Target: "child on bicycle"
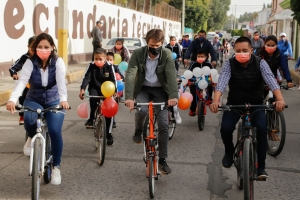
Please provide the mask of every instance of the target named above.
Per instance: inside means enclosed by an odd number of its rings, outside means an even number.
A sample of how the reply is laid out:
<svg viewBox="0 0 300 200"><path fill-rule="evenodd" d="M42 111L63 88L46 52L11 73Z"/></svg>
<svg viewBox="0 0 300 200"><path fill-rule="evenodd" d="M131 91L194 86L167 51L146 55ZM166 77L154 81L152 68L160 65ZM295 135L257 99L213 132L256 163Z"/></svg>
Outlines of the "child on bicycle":
<svg viewBox="0 0 300 200"><path fill-rule="evenodd" d="M211 64L212 63L206 62L204 61L207 60L208 56L207 52L201 49L197 52L197 61L191 64L189 70L192 71L197 67L202 68L205 66L207 66L211 69L213 68ZM195 81L196 77L193 76L193 78L189 80L195 83L190 85L190 91L193 96L193 100L190 107L189 116L195 116L196 104L197 104L196 99L197 94L196 89ZM212 100L212 93L213 89L212 88L212 84L209 84L206 90L208 96L208 100ZM206 76L206 80L208 80L207 78Z"/></svg>
<svg viewBox="0 0 300 200"><path fill-rule="evenodd" d="M181 59L181 54L180 47L178 43L176 43L176 38L174 36L170 36L170 43L165 46L165 48L167 48L171 50L172 52L176 53L176 58L174 59L176 71L178 72L179 68L179 62L181 62L182 58Z"/></svg>
<svg viewBox="0 0 300 200"><path fill-rule="evenodd" d="M34 55L34 51L31 49L32 45L35 40L35 38L37 37L33 36L29 38L28 43L28 49L27 53L22 55L10 68L9 71L11 76L14 80L18 80L19 78L19 76L17 74L22 68L27 59L33 56ZM23 91L22 96L19 97L19 102L22 106L23 104L30 86L28 83ZM19 121L19 125L23 125L24 123L24 114L23 112L19 112L19 117L20 115Z"/></svg>
<svg viewBox="0 0 300 200"><path fill-rule="evenodd" d="M103 96L101 92L101 85L106 81L110 81L116 84L115 72L114 68L106 59L106 51L101 48L97 48L94 52L94 61L90 63L85 73L80 89L79 97L83 100L86 87L88 86L88 91L91 96ZM97 108L97 103L99 102L99 98L90 98L90 116L88 120L85 125L87 129L93 128L93 123L95 112ZM106 121L107 133L107 145L113 145L113 137L111 133L112 131L113 121L110 117L105 117Z"/></svg>

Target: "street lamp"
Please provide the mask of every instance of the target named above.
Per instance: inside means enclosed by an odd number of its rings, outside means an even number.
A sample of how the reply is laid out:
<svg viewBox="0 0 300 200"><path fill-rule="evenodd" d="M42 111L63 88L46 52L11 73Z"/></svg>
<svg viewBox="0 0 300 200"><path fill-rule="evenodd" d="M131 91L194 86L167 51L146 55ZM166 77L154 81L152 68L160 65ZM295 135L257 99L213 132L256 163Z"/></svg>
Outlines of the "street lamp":
<svg viewBox="0 0 300 200"><path fill-rule="evenodd" d="M185 19L185 0L183 0L182 3L182 28L181 26L182 29L181 31L183 35L184 33Z"/></svg>

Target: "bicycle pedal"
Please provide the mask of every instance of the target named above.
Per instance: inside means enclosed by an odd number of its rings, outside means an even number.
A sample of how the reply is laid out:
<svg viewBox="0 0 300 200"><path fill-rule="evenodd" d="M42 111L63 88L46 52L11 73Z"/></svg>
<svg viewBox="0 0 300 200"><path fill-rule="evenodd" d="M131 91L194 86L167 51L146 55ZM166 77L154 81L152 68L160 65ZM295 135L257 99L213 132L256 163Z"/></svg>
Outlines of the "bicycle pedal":
<svg viewBox="0 0 300 200"><path fill-rule="evenodd" d="M258 178L257 181L266 181L267 178Z"/></svg>

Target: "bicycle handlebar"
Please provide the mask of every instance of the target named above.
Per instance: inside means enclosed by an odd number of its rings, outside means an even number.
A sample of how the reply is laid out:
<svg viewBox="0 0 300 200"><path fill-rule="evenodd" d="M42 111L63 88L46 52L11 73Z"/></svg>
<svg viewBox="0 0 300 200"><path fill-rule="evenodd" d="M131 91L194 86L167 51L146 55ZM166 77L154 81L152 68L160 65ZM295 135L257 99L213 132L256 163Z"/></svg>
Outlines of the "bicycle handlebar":
<svg viewBox="0 0 300 200"><path fill-rule="evenodd" d="M169 104L167 102L164 102L160 103L152 103L152 105L158 105L165 106ZM136 106L149 105L150 103L151 102L147 103L134 103L135 108Z"/></svg>
<svg viewBox="0 0 300 200"><path fill-rule="evenodd" d="M219 108L224 109L224 110L234 108L232 109L237 108L243 108L247 109L254 108L260 108L273 109L277 106L273 105L256 105L246 104L244 105L225 105L219 106ZM285 105L285 108L288 108L288 105Z"/></svg>
<svg viewBox="0 0 300 200"><path fill-rule="evenodd" d="M52 111L59 111L63 110L63 107L59 105L55 106L56 107L51 107L44 109L39 109L41 108L35 109L34 109L27 107L23 106L20 104L19 104L15 106L15 109L18 110L24 110L24 111L28 110L32 112L36 112L38 113ZM71 109L71 106L69 106L69 109Z"/></svg>

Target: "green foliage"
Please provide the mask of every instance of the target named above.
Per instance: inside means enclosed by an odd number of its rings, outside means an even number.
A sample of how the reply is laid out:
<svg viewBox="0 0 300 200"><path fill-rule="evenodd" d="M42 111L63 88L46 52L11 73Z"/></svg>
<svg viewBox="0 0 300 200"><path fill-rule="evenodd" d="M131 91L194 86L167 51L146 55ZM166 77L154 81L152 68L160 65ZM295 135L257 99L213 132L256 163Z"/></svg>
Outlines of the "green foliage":
<svg viewBox="0 0 300 200"><path fill-rule="evenodd" d="M248 22L249 20L249 22L254 20L255 16L257 16L257 12L252 12L254 13L248 12L250 13L247 12L245 13L244 14L240 16L239 21L240 22L246 22L244 21Z"/></svg>
<svg viewBox="0 0 300 200"><path fill-rule="evenodd" d="M223 25L227 19L227 11L229 10L230 0L211 0L211 4L210 6L211 12L210 16L208 20L208 30L217 30L222 29Z"/></svg>
<svg viewBox="0 0 300 200"><path fill-rule="evenodd" d="M244 31L241 29L235 29L231 30L231 36L244 36Z"/></svg>
<svg viewBox="0 0 300 200"><path fill-rule="evenodd" d="M291 9L294 13L293 14L294 19L298 22L299 25L300 23L300 5L299 0L290 0L291 5Z"/></svg>

